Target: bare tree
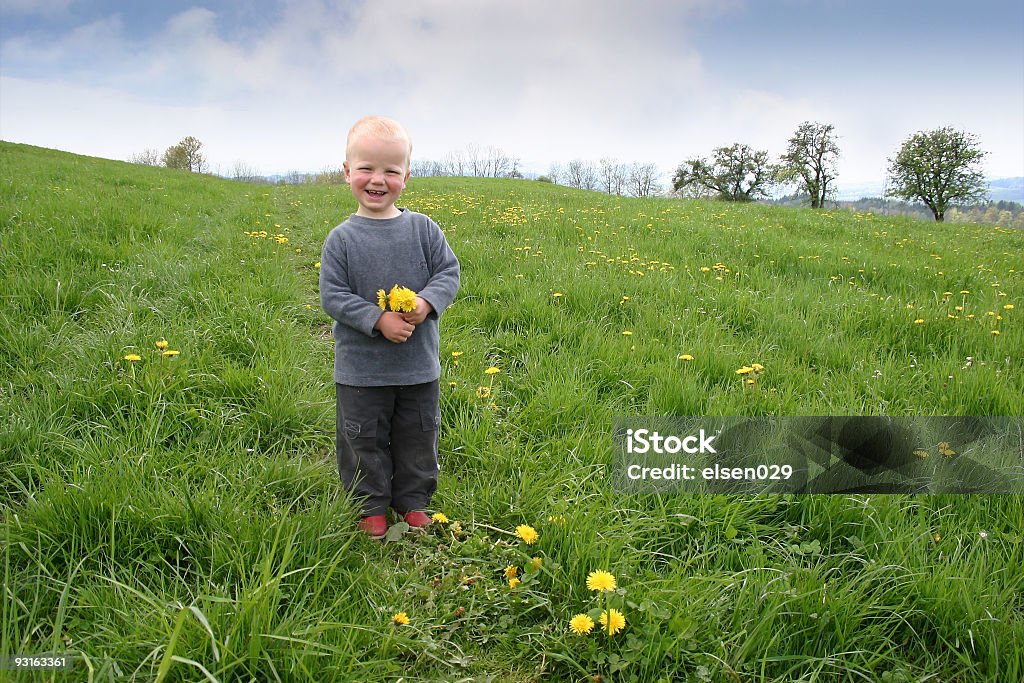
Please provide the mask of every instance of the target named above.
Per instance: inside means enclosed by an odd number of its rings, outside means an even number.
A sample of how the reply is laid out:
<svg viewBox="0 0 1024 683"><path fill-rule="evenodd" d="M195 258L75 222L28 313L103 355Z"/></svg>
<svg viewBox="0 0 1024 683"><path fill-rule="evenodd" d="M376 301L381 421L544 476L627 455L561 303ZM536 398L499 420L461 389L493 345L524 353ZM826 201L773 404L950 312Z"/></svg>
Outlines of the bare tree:
<svg viewBox="0 0 1024 683"><path fill-rule="evenodd" d="M252 182L258 177L255 169L244 161L239 160L235 162L231 174L232 179L243 182Z"/></svg>
<svg viewBox="0 0 1024 683"><path fill-rule="evenodd" d="M600 159L598 171L601 189L606 193L620 196L624 193L626 181L626 167L615 159L605 157Z"/></svg>
<svg viewBox="0 0 1024 683"><path fill-rule="evenodd" d="M139 153L131 155L128 159L129 163L151 166L161 166L161 157L159 151L154 148L148 148Z"/></svg>
<svg viewBox="0 0 1024 683"><path fill-rule="evenodd" d="M462 151L456 151L449 154L445 160L447 175L459 177L466 175L467 164Z"/></svg>
<svg viewBox="0 0 1024 683"><path fill-rule="evenodd" d="M647 163L643 164L634 162L629 168L629 178L630 192L633 196L640 197L650 197L656 195L660 189L657 183L657 179L659 174L657 167L654 163Z"/></svg>
<svg viewBox="0 0 1024 683"><path fill-rule="evenodd" d="M551 164L547 174L547 176L553 184L559 184L563 182L564 178L564 172L560 163L555 162Z"/></svg>
<svg viewBox="0 0 1024 683"><path fill-rule="evenodd" d="M576 159L569 162L567 166L566 173L567 178L566 183L568 186L581 189L594 190L597 186L597 173L592 162Z"/></svg>

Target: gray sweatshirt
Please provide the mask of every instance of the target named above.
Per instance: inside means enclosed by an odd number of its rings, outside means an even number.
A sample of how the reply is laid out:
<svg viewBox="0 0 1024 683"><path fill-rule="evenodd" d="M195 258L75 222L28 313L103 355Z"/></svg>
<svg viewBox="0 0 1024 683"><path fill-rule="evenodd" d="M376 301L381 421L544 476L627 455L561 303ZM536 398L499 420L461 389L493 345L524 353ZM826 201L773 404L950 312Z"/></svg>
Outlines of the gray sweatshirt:
<svg viewBox="0 0 1024 683"><path fill-rule="evenodd" d="M428 216L402 208L402 215L392 219L375 219L352 215L328 234L322 252L319 284L322 309L334 320L335 355L334 378L336 383L358 386L398 386L432 382L440 377L438 318L456 297L460 282L460 265L438 225ZM389 342L374 326L383 312L377 304L377 290L389 292L395 284L409 288L431 304L434 310L404 344Z"/></svg>

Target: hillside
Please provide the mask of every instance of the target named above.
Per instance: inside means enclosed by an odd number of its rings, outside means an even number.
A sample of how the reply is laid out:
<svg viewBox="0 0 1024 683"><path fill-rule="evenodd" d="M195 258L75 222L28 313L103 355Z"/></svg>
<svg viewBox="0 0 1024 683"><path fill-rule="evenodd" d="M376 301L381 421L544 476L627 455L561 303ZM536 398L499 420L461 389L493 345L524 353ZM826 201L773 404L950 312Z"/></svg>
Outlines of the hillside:
<svg viewBox="0 0 1024 683"><path fill-rule="evenodd" d="M467 680L805 680L1020 680L1024 675L1022 607L1024 502L1017 495L637 495L618 491L612 480L612 425L615 418L644 416L1021 415L1024 408L1023 233L992 226L923 223L909 218L667 199L625 199L524 180L414 179L400 203L437 219L462 263L462 290L442 320L442 480L432 508L452 520L425 533L374 544L354 530L356 513L340 488L334 463L334 395L329 321L318 307L317 266L323 238L356 207L346 187L259 186L0 142L0 542L5 586L0 655L68 652L76 664L52 680ZM622 632L571 633L570 618L615 608L626 618ZM587 577L599 569L614 575L615 591L588 590ZM523 524L540 534L529 544L513 531ZM752 383L739 369L762 366Z"/></svg>

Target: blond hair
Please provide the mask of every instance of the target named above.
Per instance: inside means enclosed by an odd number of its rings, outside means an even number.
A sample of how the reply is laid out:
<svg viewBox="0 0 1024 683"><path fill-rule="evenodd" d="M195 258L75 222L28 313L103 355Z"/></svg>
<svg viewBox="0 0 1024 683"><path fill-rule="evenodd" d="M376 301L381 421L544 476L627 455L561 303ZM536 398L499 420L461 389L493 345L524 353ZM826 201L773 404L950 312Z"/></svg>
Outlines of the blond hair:
<svg viewBox="0 0 1024 683"><path fill-rule="evenodd" d="M412 145L410 135L401 124L393 119L381 116L366 116L357 121L349 131L346 143L346 159L348 159L350 146L356 138L367 136L382 139L403 141L408 145L407 166L411 160Z"/></svg>

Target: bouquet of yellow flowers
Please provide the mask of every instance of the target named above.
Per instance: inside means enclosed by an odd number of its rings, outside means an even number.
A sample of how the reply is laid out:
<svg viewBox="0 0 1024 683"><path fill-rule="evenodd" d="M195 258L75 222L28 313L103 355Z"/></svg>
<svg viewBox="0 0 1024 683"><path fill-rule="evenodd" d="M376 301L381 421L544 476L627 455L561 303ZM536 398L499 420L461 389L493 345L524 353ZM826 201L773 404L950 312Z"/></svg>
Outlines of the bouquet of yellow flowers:
<svg viewBox="0 0 1024 683"><path fill-rule="evenodd" d="M405 287L395 284L388 294L383 289L377 290L377 302L379 307L383 310L390 310L394 312L413 312L416 308L416 301L417 293Z"/></svg>

